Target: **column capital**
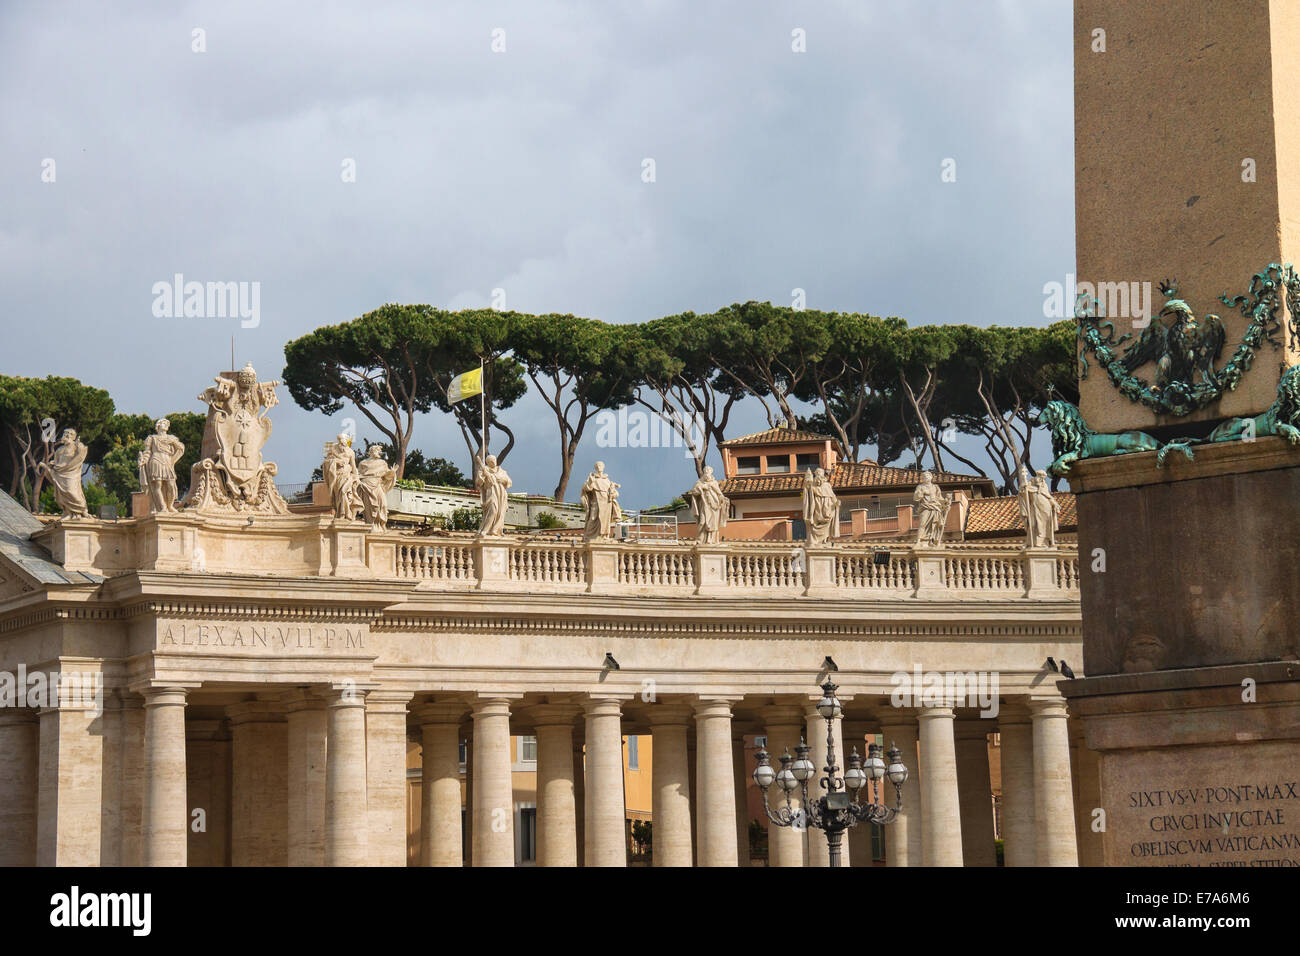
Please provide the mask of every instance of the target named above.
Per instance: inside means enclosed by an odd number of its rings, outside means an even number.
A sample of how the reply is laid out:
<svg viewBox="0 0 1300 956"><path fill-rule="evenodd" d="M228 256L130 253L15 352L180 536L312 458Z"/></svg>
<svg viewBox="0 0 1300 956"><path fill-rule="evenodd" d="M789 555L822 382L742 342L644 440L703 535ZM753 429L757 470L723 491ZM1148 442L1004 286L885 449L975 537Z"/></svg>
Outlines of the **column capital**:
<svg viewBox="0 0 1300 956"><path fill-rule="evenodd" d="M366 698L371 689L370 686L354 684L350 682L339 684L333 684L321 689L320 693L328 709L364 708L366 704Z"/></svg>
<svg viewBox="0 0 1300 956"><path fill-rule="evenodd" d="M719 697L712 696L697 698L693 705L696 718L723 717L730 719L733 715L732 705L741 701L742 697Z"/></svg>
<svg viewBox="0 0 1300 956"><path fill-rule="evenodd" d="M918 731L918 723L916 715L898 714L880 722L881 733L886 736L890 735L891 731L902 731L914 734Z"/></svg>
<svg viewBox="0 0 1300 956"><path fill-rule="evenodd" d="M954 708L942 706L924 706L918 709L917 717L918 721L925 721L943 718L950 721L954 720L955 715Z"/></svg>
<svg viewBox="0 0 1300 956"><path fill-rule="evenodd" d="M805 708L802 704L786 703L777 703L762 709L762 718L766 728L781 727L788 727L801 728L805 721Z"/></svg>
<svg viewBox="0 0 1300 956"><path fill-rule="evenodd" d="M652 727L683 726L688 726L691 722L693 715L693 708L690 704L682 702L665 702L652 705L645 712Z"/></svg>
<svg viewBox="0 0 1300 956"><path fill-rule="evenodd" d="M575 704L539 704L529 709L529 715L535 728L555 726L561 726L571 728L580 711L579 707Z"/></svg>
<svg viewBox="0 0 1300 956"><path fill-rule="evenodd" d="M281 703L286 714L309 710L323 710L325 706L325 700L321 695L311 688L298 688L282 696Z"/></svg>
<svg viewBox="0 0 1300 956"><path fill-rule="evenodd" d="M36 710L25 708L0 708L0 726L23 725L36 723L38 719Z"/></svg>
<svg viewBox="0 0 1300 956"><path fill-rule="evenodd" d="M1005 724L1010 725L1028 724L1031 720L1031 711L1028 705L1027 698L1014 698L1006 703L1000 705L998 715L996 719L999 729Z"/></svg>
<svg viewBox="0 0 1300 956"><path fill-rule="evenodd" d="M1033 719L1048 717L1059 718L1068 717L1068 708L1065 698L1058 696L1043 698L1029 698L1028 707Z"/></svg>
<svg viewBox="0 0 1300 956"><path fill-rule="evenodd" d="M202 683L196 682L167 682L151 679L130 682L128 688L130 692L142 696L146 703L154 696L160 693L179 693L183 695L200 687Z"/></svg>
<svg viewBox="0 0 1300 956"><path fill-rule="evenodd" d="M588 716L622 716L622 702L632 699L631 695L591 695L582 702L583 711Z"/></svg>
<svg viewBox="0 0 1300 956"><path fill-rule="evenodd" d="M406 714L413 697L412 692L380 688L368 691L365 701L368 712L377 713Z"/></svg>
<svg viewBox="0 0 1300 956"><path fill-rule="evenodd" d="M416 720L420 725L450 724L459 726L469 708L469 704L463 701L439 701L418 705L412 710Z"/></svg>
<svg viewBox="0 0 1300 956"><path fill-rule="evenodd" d="M475 721L484 717L509 717L511 712L510 706L513 700L518 700L522 695L505 696L501 695L493 695L489 696L482 696L470 702L471 713Z"/></svg>

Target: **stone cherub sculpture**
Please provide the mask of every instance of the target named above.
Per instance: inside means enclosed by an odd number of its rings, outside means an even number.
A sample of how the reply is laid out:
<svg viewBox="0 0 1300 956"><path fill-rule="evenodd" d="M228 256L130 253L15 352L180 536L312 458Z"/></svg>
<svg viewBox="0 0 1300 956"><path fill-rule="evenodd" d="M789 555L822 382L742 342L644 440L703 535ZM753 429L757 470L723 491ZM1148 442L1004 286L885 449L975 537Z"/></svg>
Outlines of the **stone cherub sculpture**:
<svg viewBox="0 0 1300 956"><path fill-rule="evenodd" d="M952 504L952 496L943 494L933 479L933 475L929 470L922 472L921 482L914 491L913 500L917 515L918 527L916 545L922 547L938 547L942 542L949 508Z"/></svg>
<svg viewBox="0 0 1300 956"><path fill-rule="evenodd" d="M395 487L397 473L383 457L383 448L377 444L369 446L366 455L359 464L354 466L359 476L357 491L365 520L373 526L385 530L388 514L386 495Z"/></svg>
<svg viewBox="0 0 1300 956"><path fill-rule="evenodd" d="M476 458L475 487L480 491L482 515L478 535L483 536L494 536L503 534L508 506L508 491L512 483L508 473L499 465L495 456L490 454L483 458Z"/></svg>
<svg viewBox="0 0 1300 956"><path fill-rule="evenodd" d="M824 468L810 469L805 473L803 496L803 514L806 530L806 537L809 545L830 545L839 532L839 502Z"/></svg>
<svg viewBox="0 0 1300 956"><path fill-rule="evenodd" d="M359 493L360 477L350 435L340 433L335 441L326 443L325 455L321 468L323 478L329 491L333 510L336 517L350 519L363 509Z"/></svg>
<svg viewBox="0 0 1300 956"><path fill-rule="evenodd" d="M721 531L726 523L729 504L710 466L705 466L702 471L702 475L685 496L697 521L696 541L709 544L718 543L721 538Z"/></svg>
<svg viewBox="0 0 1300 956"><path fill-rule="evenodd" d="M141 490L149 495L151 511L155 513L175 512L178 493L175 467L185 453L185 446L179 439L169 433L170 421L164 417L155 421L155 433L147 438L138 457L138 465Z"/></svg>
<svg viewBox="0 0 1300 956"><path fill-rule="evenodd" d="M64 430L48 462L40 462L37 466L38 471L48 476L51 482L55 499L64 517L89 517L82 482L82 470L88 450L86 445L78 440L76 431L70 428Z"/></svg>
<svg viewBox="0 0 1300 956"><path fill-rule="evenodd" d="M581 499L585 509L584 539L606 539L612 537L612 529L621 519L621 510L618 503L618 489L620 485L612 480L606 473L603 461L596 461L593 471L588 476L581 489Z"/></svg>

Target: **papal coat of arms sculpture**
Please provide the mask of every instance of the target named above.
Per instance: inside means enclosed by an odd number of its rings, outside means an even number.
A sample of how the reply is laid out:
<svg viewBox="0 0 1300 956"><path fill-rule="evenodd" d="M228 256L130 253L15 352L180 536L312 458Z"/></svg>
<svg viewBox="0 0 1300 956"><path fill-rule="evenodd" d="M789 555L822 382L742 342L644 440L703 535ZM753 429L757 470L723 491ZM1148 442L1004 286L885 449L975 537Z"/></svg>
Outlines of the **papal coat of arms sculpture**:
<svg viewBox="0 0 1300 956"><path fill-rule="evenodd" d="M262 460L262 451L271 433L272 423L264 412L279 403L274 391L279 381L260 382L250 362L232 376L220 375L198 397L208 408L199 461L192 467L190 489L182 507L206 513L288 514L288 507L275 486L276 464Z"/></svg>

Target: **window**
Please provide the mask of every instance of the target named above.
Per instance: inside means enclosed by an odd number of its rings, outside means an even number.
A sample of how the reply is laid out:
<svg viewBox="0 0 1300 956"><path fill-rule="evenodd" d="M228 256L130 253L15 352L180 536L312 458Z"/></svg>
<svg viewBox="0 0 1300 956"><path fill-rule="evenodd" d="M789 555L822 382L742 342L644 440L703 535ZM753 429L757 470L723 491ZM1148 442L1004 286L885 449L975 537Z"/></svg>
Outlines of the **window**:
<svg viewBox="0 0 1300 956"><path fill-rule="evenodd" d="M627 738L627 765L629 770L639 770L639 738L634 735Z"/></svg>
<svg viewBox="0 0 1300 956"><path fill-rule="evenodd" d="M808 454L799 454L796 459L797 463L797 469L801 474L810 468L814 470L821 466L821 456L815 452Z"/></svg>
<svg viewBox="0 0 1300 956"><path fill-rule="evenodd" d="M536 762L537 758L537 738L534 736L522 736L518 738L518 758L520 762Z"/></svg>
<svg viewBox="0 0 1300 956"><path fill-rule="evenodd" d="M759 456L750 456L748 457L739 457L736 461L736 475L756 475L760 473L760 460Z"/></svg>
<svg viewBox="0 0 1300 956"><path fill-rule="evenodd" d="M788 473L791 471L789 455L768 455L766 458L766 469L767 473Z"/></svg>
<svg viewBox="0 0 1300 956"><path fill-rule="evenodd" d="M885 844L885 831L883 826L873 823L871 826L871 849L873 861L881 861L885 860L886 845Z"/></svg>
<svg viewBox="0 0 1300 956"><path fill-rule="evenodd" d="M459 762L463 767L467 762L467 740L463 739L459 741L458 756Z"/></svg>
<svg viewBox="0 0 1300 956"><path fill-rule="evenodd" d="M534 862L536 858L536 816L537 812L535 807L520 808L519 815L519 846L521 862Z"/></svg>
<svg viewBox="0 0 1300 956"><path fill-rule="evenodd" d="M767 737L764 735L759 735L754 738L754 747L764 749L767 747Z"/></svg>

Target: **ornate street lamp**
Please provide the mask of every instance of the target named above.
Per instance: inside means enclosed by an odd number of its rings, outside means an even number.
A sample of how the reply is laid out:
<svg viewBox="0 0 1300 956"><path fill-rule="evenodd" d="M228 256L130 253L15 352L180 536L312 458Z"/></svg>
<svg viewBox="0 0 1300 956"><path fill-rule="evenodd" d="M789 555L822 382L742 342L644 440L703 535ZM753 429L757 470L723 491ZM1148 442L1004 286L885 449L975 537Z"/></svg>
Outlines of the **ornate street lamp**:
<svg viewBox="0 0 1300 956"><path fill-rule="evenodd" d="M822 686L823 695L816 708L827 724L827 759L820 785L826 794L810 802L807 781L815 775L816 767L808 757L810 749L801 736L794 759L787 750L780 758L781 770L775 771L765 748L756 753L757 767L752 776L762 793L765 812L775 826L803 829L809 827L824 830L828 843L830 867L841 866L841 845L844 832L862 822L885 825L893 822L901 809L901 789L909 774L895 745L887 752L888 764L881 757L883 749L879 744L870 744L865 764L854 747L847 759L848 769L839 777L833 738L833 720L842 715L842 706L835 694L839 687L828 679ZM896 802L892 808L879 802L880 781L887 777L896 790ZM785 806L772 810L768 800L768 789L775 782L785 794ZM802 806L797 808L792 805L792 793L801 790ZM868 780L871 785L871 802L862 802Z"/></svg>

